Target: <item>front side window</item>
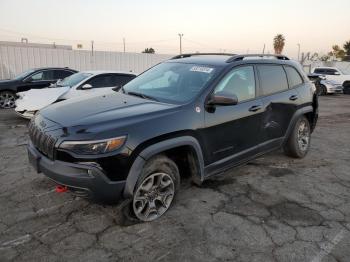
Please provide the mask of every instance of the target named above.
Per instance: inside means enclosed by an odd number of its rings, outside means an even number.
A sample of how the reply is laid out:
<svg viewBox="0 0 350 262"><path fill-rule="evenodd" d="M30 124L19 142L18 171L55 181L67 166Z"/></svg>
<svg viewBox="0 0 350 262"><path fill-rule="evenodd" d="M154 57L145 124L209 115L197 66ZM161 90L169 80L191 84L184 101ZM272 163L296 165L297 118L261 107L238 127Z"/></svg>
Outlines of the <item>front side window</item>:
<svg viewBox="0 0 350 262"><path fill-rule="evenodd" d="M239 102L240 102L256 98L255 97L255 83L254 70L253 66L245 66L234 69L225 76L218 85L213 93L225 92L236 95Z"/></svg>
<svg viewBox="0 0 350 262"><path fill-rule="evenodd" d="M297 70L292 67L288 66L285 67L285 68L288 78L288 79L290 83L290 87L292 88L299 85L303 83L303 81L300 75L297 71Z"/></svg>
<svg viewBox="0 0 350 262"><path fill-rule="evenodd" d="M322 74L325 73L325 70L321 68L316 68L314 71L314 73L318 74Z"/></svg>
<svg viewBox="0 0 350 262"><path fill-rule="evenodd" d="M54 72L51 70L46 70L35 74L30 77L30 81L34 82L37 81L53 80L54 78Z"/></svg>
<svg viewBox="0 0 350 262"><path fill-rule="evenodd" d="M286 74L282 66L276 65L259 65L258 68L259 75L260 77L261 85L260 87L263 95L267 95L283 91L288 89L288 84Z"/></svg>
<svg viewBox="0 0 350 262"><path fill-rule="evenodd" d="M93 88L113 87L115 86L112 80L112 75L99 75L101 76L97 76L89 80L85 83L83 84L90 84L92 87Z"/></svg>
<svg viewBox="0 0 350 262"><path fill-rule="evenodd" d="M199 94L206 85L213 77L218 69L212 66L181 63L169 62L167 63L163 63L156 66L145 72L128 83L124 86L124 90L126 93L130 92L142 94L153 98L157 100L173 103L184 103L189 101Z"/></svg>

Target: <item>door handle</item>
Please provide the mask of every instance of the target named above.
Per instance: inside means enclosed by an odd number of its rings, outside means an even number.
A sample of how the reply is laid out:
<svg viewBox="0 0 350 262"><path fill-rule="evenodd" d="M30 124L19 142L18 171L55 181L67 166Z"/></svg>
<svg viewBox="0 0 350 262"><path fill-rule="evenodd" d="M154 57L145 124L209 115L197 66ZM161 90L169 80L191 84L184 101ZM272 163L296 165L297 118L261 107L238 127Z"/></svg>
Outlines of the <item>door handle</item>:
<svg viewBox="0 0 350 262"><path fill-rule="evenodd" d="M293 95L291 96L290 96L289 100L294 101L298 99L298 96L297 95Z"/></svg>
<svg viewBox="0 0 350 262"><path fill-rule="evenodd" d="M255 105L249 108L249 110L250 112L254 112L258 111L263 107L260 105Z"/></svg>

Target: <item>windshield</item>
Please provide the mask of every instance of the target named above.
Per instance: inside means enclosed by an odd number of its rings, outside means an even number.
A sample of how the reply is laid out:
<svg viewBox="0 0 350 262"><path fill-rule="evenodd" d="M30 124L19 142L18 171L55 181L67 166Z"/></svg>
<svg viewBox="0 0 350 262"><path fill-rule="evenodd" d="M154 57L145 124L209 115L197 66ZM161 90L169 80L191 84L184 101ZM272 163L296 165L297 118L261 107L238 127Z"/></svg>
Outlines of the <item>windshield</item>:
<svg viewBox="0 0 350 262"><path fill-rule="evenodd" d="M145 98L153 98L156 100L167 102L182 103L188 102L198 94L214 75L216 69L210 66L205 66L192 64L178 63L174 63L163 63L156 66L145 72L124 86L123 91L127 93L134 94L136 93Z"/></svg>
<svg viewBox="0 0 350 262"><path fill-rule="evenodd" d="M28 76L36 70L31 69L29 70L27 70L14 77L15 80L18 80L24 78Z"/></svg>
<svg viewBox="0 0 350 262"><path fill-rule="evenodd" d="M93 74L89 73L85 73L81 72L80 73L76 73L70 76L65 78L57 83L57 86L61 86L59 87L65 86L69 86L71 87L77 84L83 80L91 76Z"/></svg>

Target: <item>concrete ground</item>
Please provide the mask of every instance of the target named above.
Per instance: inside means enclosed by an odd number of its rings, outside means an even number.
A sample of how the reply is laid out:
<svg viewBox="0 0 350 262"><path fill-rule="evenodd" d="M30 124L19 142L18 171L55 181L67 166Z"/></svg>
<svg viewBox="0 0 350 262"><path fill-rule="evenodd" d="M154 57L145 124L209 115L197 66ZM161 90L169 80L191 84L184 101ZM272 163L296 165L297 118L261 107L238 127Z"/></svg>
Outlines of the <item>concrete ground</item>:
<svg viewBox="0 0 350 262"><path fill-rule="evenodd" d="M54 184L41 174L36 174L28 163L26 153L27 134L26 121L19 119L12 111L0 110L0 261L208 261L313 261L350 261L350 95L335 95L320 98L320 118L317 128L312 137L312 147L306 158L299 160L288 158L280 152L275 152L206 182L200 188L183 181L176 203L168 213L159 220L151 223L128 222L124 217L128 210L122 205L114 206L104 206L91 203L68 194L58 194L54 192Z"/></svg>

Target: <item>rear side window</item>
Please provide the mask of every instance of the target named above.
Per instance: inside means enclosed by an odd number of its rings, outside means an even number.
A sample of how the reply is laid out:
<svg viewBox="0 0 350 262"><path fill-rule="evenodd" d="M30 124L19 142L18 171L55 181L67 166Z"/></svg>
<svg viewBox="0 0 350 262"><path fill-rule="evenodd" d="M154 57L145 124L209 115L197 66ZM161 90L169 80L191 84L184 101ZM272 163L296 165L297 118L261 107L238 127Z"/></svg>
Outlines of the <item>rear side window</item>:
<svg viewBox="0 0 350 262"><path fill-rule="evenodd" d="M260 78L261 83L260 87L263 95L273 94L274 93L286 90L288 89L288 84L286 75L284 70L282 66L276 65L258 65L258 70Z"/></svg>
<svg viewBox="0 0 350 262"><path fill-rule="evenodd" d="M54 73L54 79L58 80L59 79L63 79L73 74L74 73L66 70L55 70Z"/></svg>
<svg viewBox="0 0 350 262"><path fill-rule="evenodd" d="M290 85L291 89L292 88L299 85L303 83L303 81L300 75L297 71L297 70L292 67L288 66L285 67L285 68L288 78Z"/></svg>
<svg viewBox="0 0 350 262"><path fill-rule="evenodd" d="M335 75L336 72L338 72L334 69L327 69L326 74L327 75Z"/></svg>
<svg viewBox="0 0 350 262"><path fill-rule="evenodd" d="M112 82L114 86L117 86L124 85L136 77L133 75L118 75L116 74L112 76Z"/></svg>

